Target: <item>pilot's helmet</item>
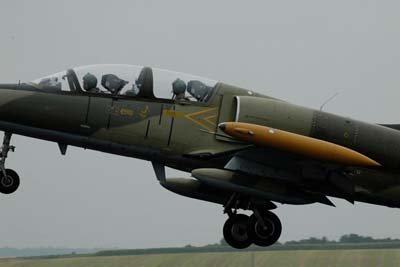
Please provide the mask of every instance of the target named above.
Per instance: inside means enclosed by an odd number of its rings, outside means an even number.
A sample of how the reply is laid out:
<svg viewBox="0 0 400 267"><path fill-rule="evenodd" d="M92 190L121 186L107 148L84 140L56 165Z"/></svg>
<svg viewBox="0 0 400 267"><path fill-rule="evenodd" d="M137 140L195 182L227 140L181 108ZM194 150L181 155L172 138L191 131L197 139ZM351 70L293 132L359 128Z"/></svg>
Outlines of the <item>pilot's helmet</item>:
<svg viewBox="0 0 400 267"><path fill-rule="evenodd" d="M185 93L186 89L186 83L182 80L178 78L178 79L175 80L172 85L174 95L180 95Z"/></svg>
<svg viewBox="0 0 400 267"><path fill-rule="evenodd" d="M83 86L85 90L89 90L95 88L96 88L98 82L96 76L90 73L87 73L83 78Z"/></svg>

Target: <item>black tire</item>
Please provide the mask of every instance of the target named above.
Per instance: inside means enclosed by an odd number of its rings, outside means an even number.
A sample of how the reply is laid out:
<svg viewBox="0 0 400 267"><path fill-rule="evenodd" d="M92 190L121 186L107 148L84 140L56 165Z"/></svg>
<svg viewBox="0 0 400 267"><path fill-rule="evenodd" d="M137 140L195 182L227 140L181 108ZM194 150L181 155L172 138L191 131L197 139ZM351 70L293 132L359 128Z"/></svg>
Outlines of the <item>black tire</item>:
<svg viewBox="0 0 400 267"><path fill-rule="evenodd" d="M265 227L263 227L254 214L250 218L250 227L249 234L254 244L259 246L264 247L270 246L277 242L281 235L282 229L282 225L278 217L273 213L268 211L261 214L265 222Z"/></svg>
<svg viewBox="0 0 400 267"><path fill-rule="evenodd" d="M15 192L18 188L20 184L20 180L18 175L15 171L10 169L6 169L6 171L7 177L5 178L2 171L0 171L0 193L7 194L11 194Z"/></svg>
<svg viewBox="0 0 400 267"><path fill-rule="evenodd" d="M226 221L223 228L223 232L224 238L227 243L234 248L239 249L243 249L249 247L253 243L251 238L249 234L250 219L247 215L239 214L231 217Z"/></svg>

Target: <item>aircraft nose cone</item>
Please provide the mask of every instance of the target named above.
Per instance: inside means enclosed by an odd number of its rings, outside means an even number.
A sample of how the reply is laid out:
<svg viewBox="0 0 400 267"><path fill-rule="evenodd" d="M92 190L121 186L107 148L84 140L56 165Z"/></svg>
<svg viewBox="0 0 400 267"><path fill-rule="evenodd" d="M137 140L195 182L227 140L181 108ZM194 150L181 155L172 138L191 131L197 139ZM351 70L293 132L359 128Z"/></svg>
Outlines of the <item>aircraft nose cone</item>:
<svg viewBox="0 0 400 267"><path fill-rule="evenodd" d="M223 131L225 131L226 127L226 124L225 123L221 123L217 126Z"/></svg>

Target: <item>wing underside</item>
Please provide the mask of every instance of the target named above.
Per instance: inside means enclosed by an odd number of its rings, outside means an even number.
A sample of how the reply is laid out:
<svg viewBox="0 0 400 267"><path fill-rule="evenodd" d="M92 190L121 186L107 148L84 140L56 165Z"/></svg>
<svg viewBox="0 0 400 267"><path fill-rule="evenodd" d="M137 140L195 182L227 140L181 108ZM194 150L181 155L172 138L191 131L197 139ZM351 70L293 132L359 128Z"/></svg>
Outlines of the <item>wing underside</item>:
<svg viewBox="0 0 400 267"><path fill-rule="evenodd" d="M392 192L397 177L381 179L384 183L377 185L376 181L382 174L374 168L380 167L379 163L357 152L342 146L332 143L259 125L232 122L220 124L220 129L236 142L240 142L245 145L239 149L228 151L195 151L184 156L206 160L213 160L217 158L225 158L227 162L223 168L196 169L192 171L192 178L188 180L172 180L165 182L163 186L173 191L184 183L186 187L191 184L190 189L180 189L180 193L185 195L183 191L202 191L201 197L193 197L214 202L224 202L215 195L226 199L230 194L235 193L256 199L287 204L308 204L317 202L328 205L334 206L327 196L339 197L347 200L352 203L359 201L382 204L389 206L400 206L400 202L392 198L400 188ZM206 192L212 192L208 198Z"/></svg>

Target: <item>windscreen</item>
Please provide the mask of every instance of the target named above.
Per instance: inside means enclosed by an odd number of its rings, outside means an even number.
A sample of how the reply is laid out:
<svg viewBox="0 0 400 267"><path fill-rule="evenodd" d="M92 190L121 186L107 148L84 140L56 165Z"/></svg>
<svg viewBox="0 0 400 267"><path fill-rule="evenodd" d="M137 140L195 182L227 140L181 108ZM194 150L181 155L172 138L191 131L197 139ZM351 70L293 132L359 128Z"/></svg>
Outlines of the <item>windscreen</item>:
<svg viewBox="0 0 400 267"><path fill-rule="evenodd" d="M208 102L212 95L217 81L188 74L155 68L146 67L131 65L91 65L74 68L35 80L33 84L39 89L56 92L88 93L95 94L104 94L119 95L131 97L140 97L164 99L197 102Z"/></svg>

